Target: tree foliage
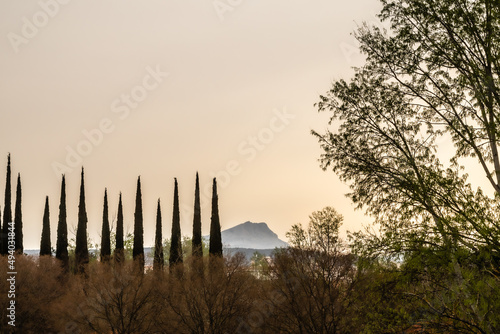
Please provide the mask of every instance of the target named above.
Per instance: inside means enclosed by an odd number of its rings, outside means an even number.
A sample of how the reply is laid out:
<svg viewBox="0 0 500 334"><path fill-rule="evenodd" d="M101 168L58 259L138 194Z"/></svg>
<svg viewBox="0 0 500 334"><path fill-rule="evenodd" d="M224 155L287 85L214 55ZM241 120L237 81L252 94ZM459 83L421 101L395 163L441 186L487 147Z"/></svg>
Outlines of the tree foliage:
<svg viewBox="0 0 500 334"><path fill-rule="evenodd" d="M354 285L356 273L354 266L354 257L346 251L345 247L339 238L338 232L343 220L342 216L331 207L327 207L322 210L314 212L310 217L310 222L306 230L299 224L293 226L291 230L287 235L291 247L279 250L275 254L269 268L273 290L278 292L280 297L271 302L277 311L274 315L275 322L271 322L273 328L278 332L322 333L340 333L349 332L349 321L345 321L348 309L348 298Z"/></svg>
<svg viewBox="0 0 500 334"><path fill-rule="evenodd" d="M192 255L200 257L203 256L202 249L202 232L201 211L200 198L199 177L197 172L196 174L195 196L194 205L193 227L192 248Z"/></svg>
<svg viewBox="0 0 500 334"><path fill-rule="evenodd" d="M116 240L115 244L114 257L116 262L119 263L123 262L125 260L124 253L124 227L123 214L122 195L120 191L119 200L117 218L116 233L115 240Z"/></svg>
<svg viewBox="0 0 500 334"><path fill-rule="evenodd" d="M0 253L4 255L7 254L8 246L7 240L9 223L13 222L12 221L11 200L12 195L11 194L11 163L10 154L8 154L8 159L6 177L6 181L4 203L3 224L2 231L0 247Z"/></svg>
<svg viewBox="0 0 500 334"><path fill-rule="evenodd" d="M61 185L61 190L58 221L57 230L56 258L62 262L62 266L67 270L69 265L68 254L68 234L67 223L66 200L66 186L65 177L63 174Z"/></svg>
<svg viewBox="0 0 500 334"><path fill-rule="evenodd" d="M51 248L50 231L50 220L49 203L49 199L46 195L45 204L43 218L43 222L41 238L40 247L40 256L42 256L46 255L51 256L52 252Z"/></svg>
<svg viewBox="0 0 500 334"><path fill-rule="evenodd" d="M15 214L14 220L15 232L15 251L22 254L24 250L23 239L23 230L22 207L22 195L21 180L20 173L18 173L16 191Z"/></svg>
<svg viewBox="0 0 500 334"><path fill-rule="evenodd" d="M135 210L134 217L134 230L133 253L133 257L140 267L144 269L144 247L143 236L144 232L143 223L142 198L142 195L140 177L138 177L137 185Z"/></svg>
<svg viewBox="0 0 500 334"><path fill-rule="evenodd" d="M80 273L84 273L86 264L88 264L89 260L89 256L87 238L87 221L88 223L86 208L85 200L84 179L84 170L82 167L81 175L80 194L79 198L78 215L78 222L76 236L75 259L75 270Z"/></svg>
<svg viewBox="0 0 500 334"><path fill-rule="evenodd" d="M162 239L162 220L160 203L160 199L158 199L156 219L155 243L154 254L154 261L153 265L155 270L162 270L164 266L164 257Z"/></svg>
<svg viewBox="0 0 500 334"><path fill-rule="evenodd" d="M171 241L169 259L169 265L172 266L183 262L182 244L180 224L180 214L179 201L178 186L177 179L175 179L174 188L173 213L171 233Z"/></svg>
<svg viewBox="0 0 500 334"><path fill-rule="evenodd" d="M337 125L337 131L316 135L324 152L320 158L323 169L332 168L351 188L350 197L358 206L374 216L380 227L380 233L357 234L356 248L365 254L414 259L423 257L440 262L448 268L449 286L436 298L431 298L433 285L414 294L429 302L432 313L442 320L447 319L455 326L465 326L467 330L491 333L499 330L496 318L500 305L489 303L488 281L498 282L500 263L499 213L500 187L500 160L498 149L500 96L499 92L500 76L500 13L498 4L493 1L382 0L383 8L379 17L391 25L388 33L379 28L364 25L355 33L367 62L357 70L351 81L338 80L318 104L319 110L332 112L330 123ZM419 267L419 281L435 274L429 267ZM468 173L485 176L482 182L471 184ZM470 275L482 278L480 284L466 284ZM465 305L459 311L453 308L453 303ZM500 290L497 282L489 287L495 291ZM450 158L449 163L443 163L443 157Z"/></svg>
<svg viewBox="0 0 500 334"><path fill-rule="evenodd" d="M111 244L110 229L108 209L108 204L107 189L105 189L103 209L103 219L101 235L101 262L107 262L110 260L111 252Z"/></svg>
<svg viewBox="0 0 500 334"><path fill-rule="evenodd" d="M219 257L223 255L222 241L221 232L221 228L219 216L217 187L216 178L214 178L213 181L212 206L211 219L210 231L209 250L209 254L213 256L219 256Z"/></svg>

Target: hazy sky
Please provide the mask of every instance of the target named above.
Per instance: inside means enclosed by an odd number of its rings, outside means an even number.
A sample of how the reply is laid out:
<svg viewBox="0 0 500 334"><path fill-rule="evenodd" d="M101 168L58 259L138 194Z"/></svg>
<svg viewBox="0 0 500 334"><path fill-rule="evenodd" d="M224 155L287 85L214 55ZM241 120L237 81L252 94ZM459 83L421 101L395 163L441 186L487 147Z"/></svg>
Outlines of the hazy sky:
<svg viewBox="0 0 500 334"><path fill-rule="evenodd" d="M108 188L111 220L116 214L119 191L123 192L126 230L132 232L136 181L141 174L146 245L153 244L156 201L161 197L164 235L170 236L174 177L179 181L182 235L191 235L195 174L198 170L205 200L202 207L203 233L209 234L211 178L217 176L219 183L219 205L222 228L226 229L245 221L265 222L283 239L293 223L307 223L309 213L331 205L346 217L344 229L355 230L371 219L356 211L344 195L349 189L330 171L323 173L317 160L321 152L315 138L310 135L311 128L322 131L327 127L328 114L319 114L313 105L329 88L333 79L348 78L353 73L351 67L362 63L351 32L364 21L373 21L381 5L375 0L337 1L239 0L203 1L169 0L145 1L50 0L30 1L5 0L0 2L0 134L0 175L4 175L8 151L12 154L13 192L17 173L22 177L25 248L39 248L45 195L50 197L52 244L55 248L61 173L66 173L69 232L71 238L76 225L80 167L85 166L89 234L95 242L100 240L104 187ZM0 176L0 198L3 212L4 176Z"/></svg>

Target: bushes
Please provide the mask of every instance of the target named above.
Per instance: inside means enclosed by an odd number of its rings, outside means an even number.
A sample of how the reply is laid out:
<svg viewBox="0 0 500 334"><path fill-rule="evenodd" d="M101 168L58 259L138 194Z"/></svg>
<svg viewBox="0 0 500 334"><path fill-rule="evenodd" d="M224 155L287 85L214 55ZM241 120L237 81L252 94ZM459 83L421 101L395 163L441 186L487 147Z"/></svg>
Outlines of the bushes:
<svg viewBox="0 0 500 334"><path fill-rule="evenodd" d="M19 333L48 333L55 331L56 325L54 320L57 319L57 315L53 314L51 306L59 303L61 297L65 292L66 286L63 279L61 267L57 260L49 256L45 256L38 258L34 258L20 255L16 256L15 295L16 306L15 315L16 317L15 322L16 326L15 330ZM13 328L6 323L7 316L6 311L9 300L6 296L9 286L7 271L2 270L0 273L0 290L1 296L0 301L2 321L0 323L0 332L5 333L9 333ZM0 257L1 267L7 269L7 257Z"/></svg>

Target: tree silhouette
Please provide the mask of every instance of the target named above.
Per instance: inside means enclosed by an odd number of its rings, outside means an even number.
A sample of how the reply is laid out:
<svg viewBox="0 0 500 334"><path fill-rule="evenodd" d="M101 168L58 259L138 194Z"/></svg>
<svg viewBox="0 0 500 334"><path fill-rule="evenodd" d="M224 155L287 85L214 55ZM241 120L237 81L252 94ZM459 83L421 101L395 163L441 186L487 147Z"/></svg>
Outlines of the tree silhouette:
<svg viewBox="0 0 500 334"><path fill-rule="evenodd" d="M15 214L14 222L15 234L15 251L22 254L24 249L23 244L23 233L22 210L22 196L21 181L20 174L18 173L16 193Z"/></svg>
<svg viewBox="0 0 500 334"><path fill-rule="evenodd" d="M87 241L87 224L88 220L87 217L85 201L84 180L84 170L82 166L81 176L80 197L79 201L78 214L78 224L76 236L75 260L76 264L75 270L80 273L83 273L85 270L85 266L89 261L89 257Z"/></svg>
<svg viewBox="0 0 500 334"><path fill-rule="evenodd" d="M160 204L160 199L158 199L157 210L156 221L155 244L154 257L153 270L162 270L164 265L164 257L162 241L162 220Z"/></svg>
<svg viewBox="0 0 500 334"><path fill-rule="evenodd" d="M115 254L114 252L116 262L120 263L124 261L124 239L123 220L123 216L122 195L120 191L119 200L117 218L116 235L116 239Z"/></svg>
<svg viewBox="0 0 500 334"><path fill-rule="evenodd" d="M171 236L171 245L170 250L169 265L172 266L178 263L183 263L182 250L182 245L180 223L179 196L178 195L178 185L176 177L175 180L174 193L173 214Z"/></svg>
<svg viewBox="0 0 500 334"><path fill-rule="evenodd" d="M1 241L1 248L0 250L3 255L7 254L8 246L7 242L8 230L9 223L13 222L12 221L11 200L11 167L10 152L8 155L7 173L6 176L6 182L4 203L4 207L3 224Z"/></svg>
<svg viewBox="0 0 500 334"><path fill-rule="evenodd" d="M62 176L61 191L59 209L59 214L57 232L56 258L62 261L62 265L66 272L68 268L68 249L67 226L66 198L66 190L65 175Z"/></svg>
<svg viewBox="0 0 500 334"><path fill-rule="evenodd" d="M143 222L142 199L140 176L139 175L137 183L136 202L134 218L134 234L133 253L133 257L134 261L137 261L140 267L144 269L144 257L143 234Z"/></svg>
<svg viewBox="0 0 500 334"><path fill-rule="evenodd" d="M101 236L101 262L108 262L110 258L111 252L110 235L110 231L108 210L108 206L107 189L105 189L103 209L103 220Z"/></svg>
<svg viewBox="0 0 500 334"><path fill-rule="evenodd" d="M40 248L40 256L49 255L50 257L51 253L50 228L50 221L49 204L49 200L48 196L46 196L44 213L43 218L43 223L41 239Z"/></svg>
<svg viewBox="0 0 500 334"><path fill-rule="evenodd" d="M212 207L211 223L210 230L209 255L221 257L223 254L221 233L221 229L218 208L218 202L217 187L216 178L214 178L213 181Z"/></svg>
<svg viewBox="0 0 500 334"><path fill-rule="evenodd" d="M201 215L200 195L199 182L199 177L197 172L196 175L195 195L194 208L193 227L192 250L192 256L203 257L202 244L202 238Z"/></svg>

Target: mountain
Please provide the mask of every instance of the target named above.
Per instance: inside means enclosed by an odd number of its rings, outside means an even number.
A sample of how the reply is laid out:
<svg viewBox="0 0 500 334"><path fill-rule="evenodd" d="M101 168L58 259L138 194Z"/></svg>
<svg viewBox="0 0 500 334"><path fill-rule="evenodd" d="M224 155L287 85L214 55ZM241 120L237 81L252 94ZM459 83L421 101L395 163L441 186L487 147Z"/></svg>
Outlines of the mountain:
<svg viewBox="0 0 500 334"><path fill-rule="evenodd" d="M228 248L240 248L263 249L273 249L277 247L288 247L287 243L279 239L277 235L270 229L266 223L255 223L248 221L221 232L223 245Z"/></svg>

